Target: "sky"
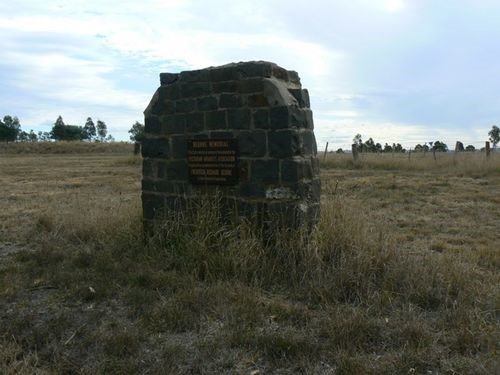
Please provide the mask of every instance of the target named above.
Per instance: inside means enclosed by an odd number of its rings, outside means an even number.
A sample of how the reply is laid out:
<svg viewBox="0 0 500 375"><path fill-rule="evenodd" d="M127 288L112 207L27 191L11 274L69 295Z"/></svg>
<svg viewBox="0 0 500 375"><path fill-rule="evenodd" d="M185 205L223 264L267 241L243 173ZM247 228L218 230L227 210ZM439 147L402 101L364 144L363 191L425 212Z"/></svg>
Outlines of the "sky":
<svg viewBox="0 0 500 375"><path fill-rule="evenodd" d="M317 141L320 148L328 141L331 149L350 147L356 133L381 143L400 143L407 147L426 142L440 140L452 147L458 139L467 145L483 146L492 125L500 123L500 0L310 0L306 1L276 0L144 0L140 1L114 0L16 0L0 2L0 115L18 116L23 130L49 131L59 114L69 124L83 125L87 117L105 121L109 132L118 140L128 140L128 130L135 121L144 122L143 112L159 84L159 72L177 72L240 61L265 60L299 72L303 86L310 92Z"/></svg>

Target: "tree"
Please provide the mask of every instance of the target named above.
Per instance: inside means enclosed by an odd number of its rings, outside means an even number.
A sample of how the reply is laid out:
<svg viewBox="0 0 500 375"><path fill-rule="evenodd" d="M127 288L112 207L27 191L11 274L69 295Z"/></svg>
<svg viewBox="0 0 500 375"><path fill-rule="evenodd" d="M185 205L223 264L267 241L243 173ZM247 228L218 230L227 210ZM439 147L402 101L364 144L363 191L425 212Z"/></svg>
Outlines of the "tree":
<svg viewBox="0 0 500 375"><path fill-rule="evenodd" d="M18 135L18 141L23 142L27 142L29 139L29 134L27 132L23 131L21 131Z"/></svg>
<svg viewBox="0 0 500 375"><path fill-rule="evenodd" d="M84 128L80 126L72 125L66 125L60 115L57 119L50 133L50 137L55 140L60 141L71 141L82 140L84 137Z"/></svg>
<svg viewBox="0 0 500 375"><path fill-rule="evenodd" d="M65 125L65 132L64 139L62 140L71 141L76 141L85 139L84 136L84 128L80 126L72 125Z"/></svg>
<svg viewBox="0 0 500 375"><path fill-rule="evenodd" d="M130 140L134 142L138 142L140 143L143 141L145 134L144 135L145 130L144 125L136 121L132 126L128 133L130 133Z"/></svg>
<svg viewBox="0 0 500 375"><path fill-rule="evenodd" d="M96 127L91 117L88 117L85 124L83 128L83 139L86 139L90 141L94 139L96 136Z"/></svg>
<svg viewBox="0 0 500 375"><path fill-rule="evenodd" d="M394 142L392 147L394 151L394 152L403 153L407 152L406 151L400 143L395 144Z"/></svg>
<svg viewBox="0 0 500 375"><path fill-rule="evenodd" d="M363 151L371 152L375 152L375 143L372 138L369 138L363 145Z"/></svg>
<svg viewBox="0 0 500 375"><path fill-rule="evenodd" d="M97 127L97 134L101 142L105 140L107 133L107 127L104 121L99 120L98 119L96 129Z"/></svg>
<svg viewBox="0 0 500 375"><path fill-rule="evenodd" d="M491 130L488 132L489 138L493 146L493 148L496 148L496 146L500 141L500 129L498 126L494 125L493 125Z"/></svg>
<svg viewBox="0 0 500 375"><path fill-rule="evenodd" d="M437 152L446 152L448 151L448 147L444 142L436 141L435 141L433 146L433 150L434 150Z"/></svg>
<svg viewBox="0 0 500 375"><path fill-rule="evenodd" d="M468 145L467 147L466 145L465 151L468 152L474 152L476 150L474 146L472 145Z"/></svg>
<svg viewBox="0 0 500 375"><path fill-rule="evenodd" d="M21 130L19 120L18 118L14 116L6 115L0 123L0 141L11 142L15 142L18 137Z"/></svg>
<svg viewBox="0 0 500 375"><path fill-rule="evenodd" d="M35 133L32 128L28 134L28 140L31 142L37 142L38 138L36 133Z"/></svg>
<svg viewBox="0 0 500 375"><path fill-rule="evenodd" d="M344 154L344 152L342 148L340 148L336 150L336 153L339 154Z"/></svg>
<svg viewBox="0 0 500 375"><path fill-rule="evenodd" d="M65 129L66 127L64 122L62 118L63 117L59 115L55 123L54 124L50 133L50 137L55 140L64 140L65 138Z"/></svg>
<svg viewBox="0 0 500 375"><path fill-rule="evenodd" d="M414 152L425 152L429 151L429 146L425 143L424 145L418 144L414 147Z"/></svg>
<svg viewBox="0 0 500 375"><path fill-rule="evenodd" d="M387 143L385 143L384 147L383 152L388 153L393 152L393 150L392 146Z"/></svg>

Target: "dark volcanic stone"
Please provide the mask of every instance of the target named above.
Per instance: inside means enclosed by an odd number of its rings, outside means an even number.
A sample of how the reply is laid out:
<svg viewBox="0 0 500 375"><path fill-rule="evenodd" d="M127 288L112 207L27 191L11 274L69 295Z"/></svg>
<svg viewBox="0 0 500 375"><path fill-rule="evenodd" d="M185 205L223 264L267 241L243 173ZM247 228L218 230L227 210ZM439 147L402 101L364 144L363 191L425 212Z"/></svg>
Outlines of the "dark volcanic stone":
<svg viewBox="0 0 500 375"><path fill-rule="evenodd" d="M177 73L160 73L160 81L161 85L169 85L177 81L179 77L179 74Z"/></svg>
<svg viewBox="0 0 500 375"><path fill-rule="evenodd" d="M223 111L214 111L206 112L205 115L205 123L208 130L225 129L227 128L226 117L226 111L221 110Z"/></svg>
<svg viewBox="0 0 500 375"><path fill-rule="evenodd" d="M242 100L241 96L233 94L221 94L220 98L219 99L219 107L222 108L230 108L241 107L242 105Z"/></svg>
<svg viewBox="0 0 500 375"><path fill-rule="evenodd" d="M299 155L300 151L300 140L299 136L296 131L290 130L285 130L277 132L270 132L268 136L269 148L270 156L278 158L286 158L294 156Z"/></svg>
<svg viewBox="0 0 500 375"><path fill-rule="evenodd" d="M266 152L266 133L261 130L254 130L252 131L241 131L238 136L239 151L241 156L245 156L260 157L265 156Z"/></svg>
<svg viewBox="0 0 500 375"><path fill-rule="evenodd" d="M204 128L204 114L199 112L193 112L195 113L190 113L186 115L186 119L185 126L186 132L192 133L202 131Z"/></svg>
<svg viewBox="0 0 500 375"><path fill-rule="evenodd" d="M277 183L279 180L279 160L254 160L251 164L251 183Z"/></svg>
<svg viewBox="0 0 500 375"><path fill-rule="evenodd" d="M179 159L186 158L187 156L187 142L185 136L181 135L179 136L172 136L172 158L175 159Z"/></svg>
<svg viewBox="0 0 500 375"><path fill-rule="evenodd" d="M204 97L197 99L197 106L199 111L206 111L215 110L218 108L217 99L215 96L207 96L209 97Z"/></svg>
<svg viewBox="0 0 500 375"><path fill-rule="evenodd" d="M158 116L149 116L145 118L145 132L152 134L159 134L161 130L161 124L159 119Z"/></svg>
<svg viewBox="0 0 500 375"><path fill-rule="evenodd" d="M231 109L227 111L227 123L229 129L249 129L251 125L251 117L249 109L244 108L242 109Z"/></svg>
<svg viewBox="0 0 500 375"><path fill-rule="evenodd" d="M284 129L289 127L289 107L287 106L277 106L279 107L274 107L270 109L270 124L272 129Z"/></svg>
<svg viewBox="0 0 500 375"><path fill-rule="evenodd" d="M145 139L142 144L142 157L169 157L170 148L168 139Z"/></svg>

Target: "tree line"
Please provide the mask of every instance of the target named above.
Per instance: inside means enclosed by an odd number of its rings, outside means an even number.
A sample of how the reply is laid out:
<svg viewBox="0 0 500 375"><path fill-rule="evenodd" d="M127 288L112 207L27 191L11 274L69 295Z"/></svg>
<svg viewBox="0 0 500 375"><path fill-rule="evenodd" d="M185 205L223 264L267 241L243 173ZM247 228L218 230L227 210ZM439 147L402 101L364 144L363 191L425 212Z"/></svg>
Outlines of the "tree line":
<svg viewBox="0 0 500 375"><path fill-rule="evenodd" d="M0 142L31 142L60 141L86 141L111 142L115 140L112 135L108 134L106 122L99 120L95 123L89 116L83 126L65 124L62 116L58 116L50 132L41 132L35 133L32 129L28 132L22 130L19 119L15 116L5 115L0 121ZM129 130L130 136L130 140L136 142L142 142L144 135L144 125L136 121Z"/></svg>
<svg viewBox="0 0 500 375"><path fill-rule="evenodd" d="M399 143L394 143L391 145L386 142L384 146L380 143L376 142L371 138L364 142L363 142L361 134L356 134L353 140L353 146L359 152L386 153L404 153L408 151ZM448 152L448 146L443 142L438 140L426 142L423 145L419 143L411 150L414 152ZM500 128L494 124L489 132L488 131L489 140L492 144L494 149L500 141ZM471 152L477 151L473 145L469 145L464 148L464 151ZM340 153L345 152L340 148L335 152ZM484 148L480 149L484 151Z"/></svg>
<svg viewBox="0 0 500 375"><path fill-rule="evenodd" d="M371 138L364 142L363 142L361 134L357 134L353 139L353 147L357 147L356 148L358 152L390 153L405 153L408 151L399 143L391 143L393 145L386 143L383 147L381 143L376 142ZM413 151L418 152L434 151L439 152L448 152L448 147L445 143L438 140L439 141L424 143L424 145L418 144L413 148ZM340 148L337 152L343 152Z"/></svg>

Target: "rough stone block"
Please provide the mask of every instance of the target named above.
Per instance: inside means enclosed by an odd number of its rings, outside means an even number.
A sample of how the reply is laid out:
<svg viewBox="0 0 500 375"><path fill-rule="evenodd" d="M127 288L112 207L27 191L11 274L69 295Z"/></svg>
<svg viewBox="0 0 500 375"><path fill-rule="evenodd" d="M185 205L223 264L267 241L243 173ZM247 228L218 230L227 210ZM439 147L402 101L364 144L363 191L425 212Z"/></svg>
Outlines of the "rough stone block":
<svg viewBox="0 0 500 375"><path fill-rule="evenodd" d="M289 123L291 127L298 128L308 128L308 123L307 110L305 110L295 107L293 107L289 109Z"/></svg>
<svg viewBox="0 0 500 375"><path fill-rule="evenodd" d="M214 82L239 80L241 77L241 73L237 71L234 67L230 67L228 66L226 67L221 67L210 71L210 80Z"/></svg>
<svg viewBox="0 0 500 375"><path fill-rule="evenodd" d="M191 98L195 97L206 96L210 94L210 87L208 83L185 83L180 86L181 88L181 93L182 97L187 98Z"/></svg>
<svg viewBox="0 0 500 375"><path fill-rule="evenodd" d="M213 139L231 139L235 137L234 132L230 131L210 131L210 138Z"/></svg>
<svg viewBox="0 0 500 375"><path fill-rule="evenodd" d="M244 183L240 184L239 193L240 197L253 198L265 198L266 194L266 191L263 183Z"/></svg>
<svg viewBox="0 0 500 375"><path fill-rule="evenodd" d="M166 168L166 172L168 180L177 181L188 181L188 168L186 160L174 160L176 161L171 161L167 163Z"/></svg>
<svg viewBox="0 0 500 375"><path fill-rule="evenodd" d="M145 118L145 132L152 134L159 134L161 131L161 124L160 120L158 116L149 116Z"/></svg>
<svg viewBox="0 0 500 375"><path fill-rule="evenodd" d="M300 85L300 79L299 75L296 71L290 70L288 70L288 78L290 82Z"/></svg>
<svg viewBox="0 0 500 375"><path fill-rule="evenodd" d="M176 113L186 113L194 111L196 108L196 101L193 99L183 99L185 100L180 100L175 103L175 109Z"/></svg>
<svg viewBox="0 0 500 375"><path fill-rule="evenodd" d="M248 106L251 107L268 107L269 105L269 101L267 96L263 94L254 94L256 95L252 95L248 96Z"/></svg>
<svg viewBox="0 0 500 375"><path fill-rule="evenodd" d="M267 109L258 109L253 115L253 119L254 127L258 129L270 129L269 110Z"/></svg>
<svg viewBox="0 0 500 375"><path fill-rule="evenodd" d="M316 155L317 153L317 147L315 138L313 132L309 130L301 132L301 148L304 155Z"/></svg>
<svg viewBox="0 0 500 375"><path fill-rule="evenodd" d="M218 108L217 99L215 96L206 96L208 97L204 97L197 99L197 105L198 111L208 111L215 110Z"/></svg>
<svg viewBox="0 0 500 375"><path fill-rule="evenodd" d="M227 128L226 115L226 111L220 110L218 111L214 111L206 112L205 115L205 123L207 130L225 129Z"/></svg>
<svg viewBox="0 0 500 375"><path fill-rule="evenodd" d="M248 160L240 159L238 165L239 182L243 184L250 181L250 168L251 162Z"/></svg>
<svg viewBox="0 0 500 375"><path fill-rule="evenodd" d="M162 134L180 134L184 133L186 125L186 115L182 114L175 115L168 115L161 118L162 125L161 130Z"/></svg>
<svg viewBox="0 0 500 375"><path fill-rule="evenodd" d="M310 110L306 110L305 112L307 123L306 129L307 128L313 130L314 128L314 124L312 111Z"/></svg>
<svg viewBox="0 0 500 375"><path fill-rule="evenodd" d="M309 108L310 106L310 102L309 95L307 90L299 89L289 89L289 91L294 97L297 101L300 107L303 108Z"/></svg>
<svg viewBox="0 0 500 375"><path fill-rule="evenodd" d="M241 156L258 157L262 157L266 155L267 148L266 147L267 142L266 139L266 133L262 130L255 130L251 131L241 131L238 136L239 151Z"/></svg>
<svg viewBox="0 0 500 375"><path fill-rule="evenodd" d="M145 139L142 144L142 156L146 158L151 157L169 157L170 149L168 139Z"/></svg>
<svg viewBox="0 0 500 375"><path fill-rule="evenodd" d="M263 92L264 88L264 81L261 79L253 78L251 79L245 79L238 82L238 92L242 94L248 94L252 93Z"/></svg>
<svg viewBox="0 0 500 375"><path fill-rule="evenodd" d="M235 81L226 81L222 82L213 82L212 85L213 92L216 94L223 93L233 93L237 92L237 82Z"/></svg>
<svg viewBox="0 0 500 375"><path fill-rule="evenodd" d="M156 177L159 179L164 179L167 177L166 170L167 163L164 161L162 162L157 162L157 172Z"/></svg>
<svg viewBox="0 0 500 375"><path fill-rule="evenodd" d="M185 130L186 132L191 133L199 132L203 130L204 128L204 114L200 112L193 112L195 113L190 113L186 115Z"/></svg>
<svg viewBox="0 0 500 375"><path fill-rule="evenodd" d="M311 162L307 160L299 159L301 160L290 159L282 160L281 169L281 178L282 182L295 182L304 179L308 179L312 178L313 172Z"/></svg>
<svg viewBox="0 0 500 375"><path fill-rule="evenodd" d="M174 159L185 159L187 156L187 143L185 137L186 136L180 135L178 136L172 136L172 148L171 157Z"/></svg>
<svg viewBox="0 0 500 375"><path fill-rule="evenodd" d="M205 69L200 69L202 70L184 71L179 74L180 78L178 79L183 82L205 82L209 81L209 75L207 70Z"/></svg>
<svg viewBox="0 0 500 375"><path fill-rule="evenodd" d="M270 108L270 125L272 129L284 129L290 127L289 120L289 112L290 110L288 106L278 106Z"/></svg>
<svg viewBox="0 0 500 375"><path fill-rule="evenodd" d="M178 80L179 76L179 74L177 73L160 73L160 81L161 85L169 85L174 83Z"/></svg>
<svg viewBox="0 0 500 375"><path fill-rule="evenodd" d="M191 137L194 139L208 139L209 137L210 136L206 133L201 133L203 134L196 134Z"/></svg>
<svg viewBox="0 0 500 375"><path fill-rule="evenodd" d="M288 71L285 69L278 66L273 66L272 69L272 75L278 79L285 81L287 81L289 80L288 75Z"/></svg>
<svg viewBox="0 0 500 375"><path fill-rule="evenodd" d="M241 73L242 77L250 78L251 77L271 77L272 73L272 66L264 62L260 62L250 62L239 66L238 69Z"/></svg>
<svg viewBox="0 0 500 375"><path fill-rule="evenodd" d="M233 94L221 94L219 100L219 107L222 108L230 108L241 107L243 103L242 98L241 96Z"/></svg>
<svg viewBox="0 0 500 375"><path fill-rule="evenodd" d="M287 158L295 156L300 154L300 138L297 132L293 130L282 130L284 131L273 132L268 133L269 151L271 157L280 158Z"/></svg>
<svg viewBox="0 0 500 375"><path fill-rule="evenodd" d="M240 109L231 109L227 111L227 123L229 129L249 129L251 126L251 117L250 110L245 108Z"/></svg>
<svg viewBox="0 0 500 375"><path fill-rule="evenodd" d="M147 178L153 177L155 175L154 164L153 166L153 161L149 159L143 159L143 165L142 172L144 177Z"/></svg>
<svg viewBox="0 0 500 375"><path fill-rule="evenodd" d="M274 159L268 160L256 160L252 161L251 166L251 183L257 183L276 184L279 180L279 161Z"/></svg>

